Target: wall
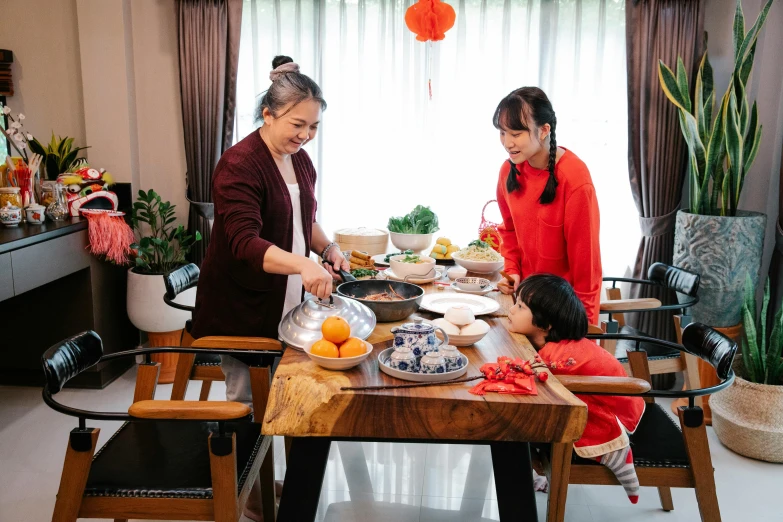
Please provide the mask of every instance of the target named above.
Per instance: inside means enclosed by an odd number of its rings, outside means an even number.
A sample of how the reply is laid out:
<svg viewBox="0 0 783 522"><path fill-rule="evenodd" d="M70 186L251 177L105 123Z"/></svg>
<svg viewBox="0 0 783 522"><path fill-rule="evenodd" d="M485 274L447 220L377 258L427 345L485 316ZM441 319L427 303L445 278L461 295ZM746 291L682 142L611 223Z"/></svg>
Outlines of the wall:
<svg viewBox="0 0 783 522"><path fill-rule="evenodd" d="M0 48L13 50L14 55L13 74L15 94L6 101L15 113L22 112L26 116L25 127L41 141L48 142L53 130L57 135L74 137L76 145L85 145L86 138L79 49L79 36L76 11L76 0L3 0L1 9Z"/></svg>
<svg viewBox="0 0 783 522"><path fill-rule="evenodd" d="M763 127L762 143L754 165L747 174L740 202L740 209L758 211L767 214L768 219L761 273L763 277L767 273L775 242L775 224L778 214L778 191L781 168L781 151L783 147L783 67L780 60L780 44L783 40L783 5L779 0L773 4L758 42L753 72L749 84L749 102L756 100L759 108L760 122ZM726 89L733 66L732 22L736 4L735 0L706 0L705 29L709 34L708 47L710 61L714 69L716 97L719 101ZM764 0L743 0L746 30L753 24L765 2Z"/></svg>

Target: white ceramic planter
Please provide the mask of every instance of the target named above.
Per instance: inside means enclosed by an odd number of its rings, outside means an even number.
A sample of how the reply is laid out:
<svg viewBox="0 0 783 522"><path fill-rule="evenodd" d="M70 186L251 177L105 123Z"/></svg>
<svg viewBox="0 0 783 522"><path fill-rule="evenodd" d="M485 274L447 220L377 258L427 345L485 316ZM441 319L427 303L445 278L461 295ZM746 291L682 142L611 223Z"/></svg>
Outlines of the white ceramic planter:
<svg viewBox="0 0 783 522"><path fill-rule="evenodd" d="M163 276L155 275L137 274L131 268L128 272L127 287L127 311L129 318L135 327L146 332L170 332L183 329L187 320L191 318L191 312L176 309L169 306L162 300L166 291ZM195 306L196 288L191 288L177 296L174 301L182 305Z"/></svg>

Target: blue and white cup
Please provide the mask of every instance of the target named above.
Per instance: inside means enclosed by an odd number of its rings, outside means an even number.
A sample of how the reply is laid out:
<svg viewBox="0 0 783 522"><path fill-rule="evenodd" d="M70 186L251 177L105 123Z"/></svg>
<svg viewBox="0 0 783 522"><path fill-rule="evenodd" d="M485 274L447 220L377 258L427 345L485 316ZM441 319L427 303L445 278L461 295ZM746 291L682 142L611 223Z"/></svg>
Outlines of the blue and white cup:
<svg viewBox="0 0 783 522"><path fill-rule="evenodd" d="M446 366L446 371L450 372L461 369L464 365L463 357L456 347L449 345L441 346L440 352L444 358Z"/></svg>
<svg viewBox="0 0 783 522"><path fill-rule="evenodd" d="M428 374L438 374L446 372L446 364L444 356L438 352L427 352L421 359L419 365L419 373Z"/></svg>
<svg viewBox="0 0 783 522"><path fill-rule="evenodd" d="M390 367L400 371L411 372L416 372L418 369L418 359L411 349L403 347L395 348L391 355L388 363Z"/></svg>

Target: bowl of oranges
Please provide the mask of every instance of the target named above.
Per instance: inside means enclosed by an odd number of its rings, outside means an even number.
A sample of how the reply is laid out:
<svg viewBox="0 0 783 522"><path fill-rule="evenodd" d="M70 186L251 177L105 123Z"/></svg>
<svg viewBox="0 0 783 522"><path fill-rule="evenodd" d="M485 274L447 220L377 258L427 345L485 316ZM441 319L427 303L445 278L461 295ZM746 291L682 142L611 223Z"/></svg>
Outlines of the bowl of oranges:
<svg viewBox="0 0 783 522"><path fill-rule="evenodd" d="M369 356L373 349L371 344L356 337L351 337L351 331L350 326L346 320L338 316L331 316L324 321L321 328L322 338L307 343L304 347L304 351L315 363L324 368L332 370L346 370L357 366Z"/></svg>

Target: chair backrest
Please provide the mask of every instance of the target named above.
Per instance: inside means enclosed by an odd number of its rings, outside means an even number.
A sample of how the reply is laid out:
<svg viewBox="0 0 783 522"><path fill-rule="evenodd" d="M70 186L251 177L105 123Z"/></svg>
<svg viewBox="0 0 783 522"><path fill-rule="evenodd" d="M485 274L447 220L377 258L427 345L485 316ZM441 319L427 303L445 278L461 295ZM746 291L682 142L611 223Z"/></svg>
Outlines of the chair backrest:
<svg viewBox="0 0 783 522"><path fill-rule="evenodd" d="M700 275L677 267L673 267L662 263L656 262L649 267L648 272L648 280L689 296L694 297L697 295L700 282Z"/></svg>
<svg viewBox="0 0 783 522"><path fill-rule="evenodd" d="M52 395L58 393L69 380L89 368L98 363L103 355L103 346L100 337L93 331L86 331L58 343L47 350L42 357L42 363L46 381L46 386Z"/></svg>
<svg viewBox="0 0 783 522"><path fill-rule="evenodd" d="M682 342L686 351L702 359L714 367L719 378L725 380L730 374L733 361L737 351L737 343L728 337L712 328L701 323L695 322L686 326L682 334Z"/></svg>
<svg viewBox="0 0 783 522"><path fill-rule="evenodd" d="M169 299L174 299L179 294L190 288L197 286L199 278L200 271L197 265L192 263L172 271L164 275L164 279L166 290L166 294Z"/></svg>

